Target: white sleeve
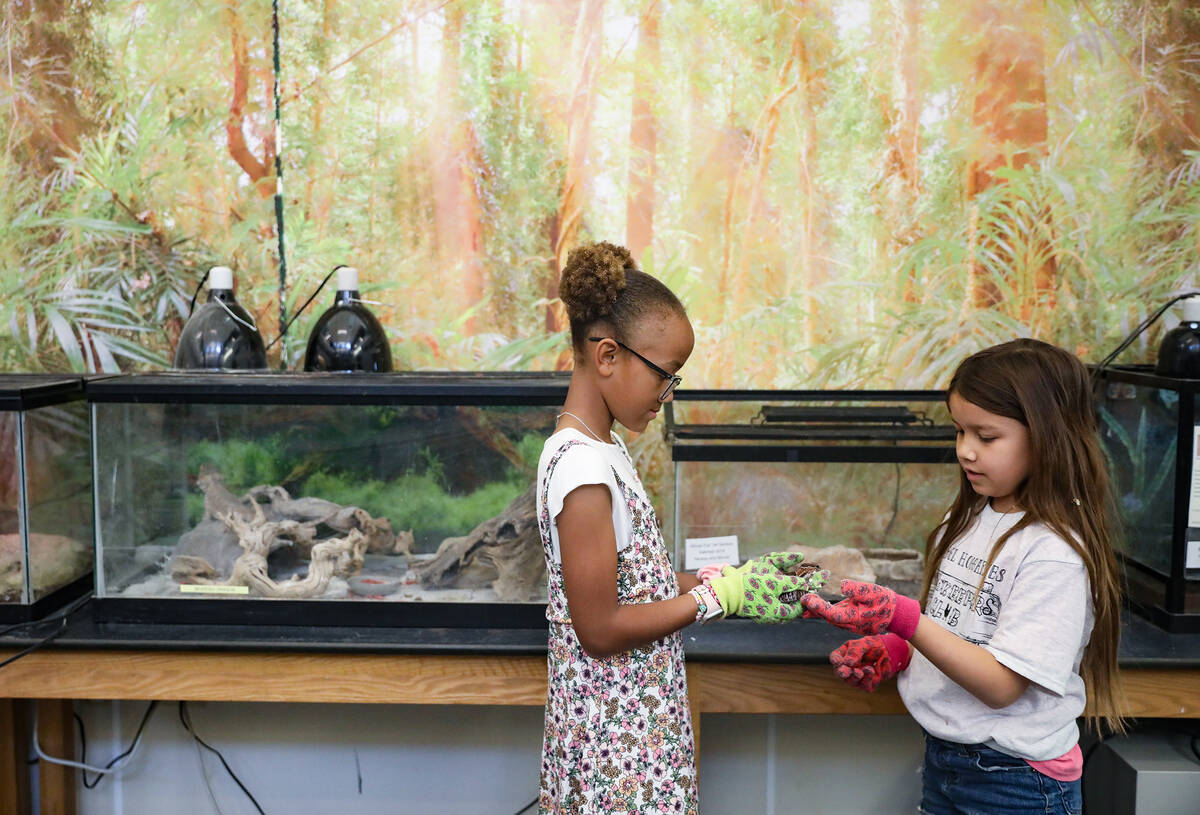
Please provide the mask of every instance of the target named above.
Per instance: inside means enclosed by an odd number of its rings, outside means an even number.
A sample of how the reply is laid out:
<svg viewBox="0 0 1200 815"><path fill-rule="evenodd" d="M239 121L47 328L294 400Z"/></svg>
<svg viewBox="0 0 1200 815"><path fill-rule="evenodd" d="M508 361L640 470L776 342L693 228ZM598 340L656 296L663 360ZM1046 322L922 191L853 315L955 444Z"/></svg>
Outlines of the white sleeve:
<svg viewBox="0 0 1200 815"><path fill-rule="evenodd" d="M619 502L619 491L614 478L611 465L606 461L602 453L584 444L575 444L562 454L554 469L548 485L547 506L552 523L561 512L567 495L580 486L595 484L601 484L609 488L614 505Z"/></svg>
<svg viewBox="0 0 1200 815"><path fill-rule="evenodd" d="M1075 671L1075 663L1090 632L1090 592L1087 571L1081 560L1072 552L1073 558L1027 560L1020 565L1010 593L1001 609L995 634L985 646L1001 664L1055 694L1062 695Z"/></svg>

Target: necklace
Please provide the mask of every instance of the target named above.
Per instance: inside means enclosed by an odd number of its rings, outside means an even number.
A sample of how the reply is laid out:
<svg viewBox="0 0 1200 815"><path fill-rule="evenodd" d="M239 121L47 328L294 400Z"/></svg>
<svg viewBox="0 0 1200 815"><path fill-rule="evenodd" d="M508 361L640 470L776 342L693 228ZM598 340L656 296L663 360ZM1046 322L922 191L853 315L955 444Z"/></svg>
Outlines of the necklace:
<svg viewBox="0 0 1200 815"><path fill-rule="evenodd" d="M1018 510L1014 506L1014 509L1002 512L999 513L999 516L994 523L990 538L991 542L995 542L998 528L1008 515ZM997 511L992 507L993 512Z"/></svg>
<svg viewBox="0 0 1200 815"><path fill-rule="evenodd" d="M606 442L597 434L578 416L568 411L564 411L556 415L556 422L564 416L570 416L580 423L585 430L594 438L602 443L609 443L611 442Z"/></svg>

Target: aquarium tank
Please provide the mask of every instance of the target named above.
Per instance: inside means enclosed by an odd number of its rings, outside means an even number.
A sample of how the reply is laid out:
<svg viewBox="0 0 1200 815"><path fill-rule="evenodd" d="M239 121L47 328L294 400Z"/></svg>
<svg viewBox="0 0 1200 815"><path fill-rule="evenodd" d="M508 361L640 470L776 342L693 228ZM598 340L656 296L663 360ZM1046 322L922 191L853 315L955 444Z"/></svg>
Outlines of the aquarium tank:
<svg viewBox="0 0 1200 815"><path fill-rule="evenodd" d="M544 625L545 567L535 516L533 490L538 457L566 394L567 374L301 373L170 373L114 376L89 389L97 479L97 615L103 620L441 626Z"/></svg>
<svg viewBox="0 0 1200 815"><path fill-rule="evenodd" d="M92 532L92 482L89 429L82 377L57 374L0 374L0 622L23 621L42 617L91 590L93 559Z"/></svg>
<svg viewBox="0 0 1200 815"><path fill-rule="evenodd" d="M1157 375L1149 365L1111 366L1095 372L1099 433L1109 469L1119 518L1117 546L1124 567L1127 598L1133 608L1169 630L1200 632L1200 466L1200 414L1196 411L1200 380Z"/></svg>
<svg viewBox="0 0 1200 815"><path fill-rule="evenodd" d="M674 466L674 547L677 566L690 570L711 561L744 560L776 550L802 551L806 560L831 572L824 593L836 594L842 578L879 582L905 594L917 595L924 566L925 538L942 518L958 490L959 472L954 450L955 433L941 391L680 391L667 407L665 431Z"/></svg>

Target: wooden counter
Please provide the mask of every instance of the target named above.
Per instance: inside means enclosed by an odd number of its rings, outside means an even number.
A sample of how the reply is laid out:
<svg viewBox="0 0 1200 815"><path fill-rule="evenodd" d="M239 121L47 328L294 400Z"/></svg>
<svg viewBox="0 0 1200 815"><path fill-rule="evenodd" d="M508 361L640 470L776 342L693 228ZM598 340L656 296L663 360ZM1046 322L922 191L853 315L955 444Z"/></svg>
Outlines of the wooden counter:
<svg viewBox="0 0 1200 815"><path fill-rule="evenodd" d="M70 757L74 751L73 700L285 702L374 704L449 704L543 706L546 692L545 630L362 629L169 626L106 626L93 622L84 611L56 641L0 669L0 813L28 813L26 754L29 706L12 700L37 700L39 739L48 754ZM763 627L737 620L688 629L684 633L690 700L697 740L704 713L797 714L904 714L894 682L872 694L844 685L833 673L826 654L847 636L831 627L813 623ZM1168 634L1136 618L1126 618L1120 656L1126 683L1126 715L1136 718L1200 718L1200 635ZM39 769L41 810L46 815L75 815L75 771L48 763ZM0 641L0 662L18 652L28 641Z"/></svg>
<svg viewBox="0 0 1200 815"><path fill-rule="evenodd" d="M0 698L57 699L422 704L544 705L546 689L545 656L363 654L80 650L42 650L0 669ZM895 714L905 711L893 684L872 694L845 686L826 665L729 663L711 661L689 661L687 671L693 708L700 713ZM1200 718L1200 668L1126 668L1127 715L1135 717ZM0 661L15 652L0 650Z"/></svg>
<svg viewBox="0 0 1200 815"><path fill-rule="evenodd" d="M72 702L77 699L416 704L544 705L546 686L545 656L447 655L177 651L129 651L107 650L41 650L0 670L0 812L28 812L24 757L28 724L14 699L37 699L42 749L53 755L72 756L74 745ZM688 665L689 689L697 740L704 713L868 714L900 714L905 711L894 684L871 694L844 685L827 666L807 664L726 663L713 661L691 661ZM1127 668L1127 714L1133 717L1200 718L1200 668ZM76 812L74 771L47 764L40 771L41 810L44 815L72 815ZM0 661L16 652L0 651Z"/></svg>

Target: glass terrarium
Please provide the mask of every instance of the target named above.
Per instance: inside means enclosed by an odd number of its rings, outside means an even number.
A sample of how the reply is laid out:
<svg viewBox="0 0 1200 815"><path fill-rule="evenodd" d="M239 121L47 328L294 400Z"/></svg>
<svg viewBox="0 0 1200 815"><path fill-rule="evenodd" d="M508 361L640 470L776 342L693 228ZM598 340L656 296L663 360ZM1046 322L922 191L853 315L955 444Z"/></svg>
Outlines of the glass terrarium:
<svg viewBox="0 0 1200 815"><path fill-rule="evenodd" d="M91 589L93 564L91 468L88 420L81 377L57 374L0 374L0 620L8 622L40 618Z"/></svg>
<svg viewBox="0 0 1200 815"><path fill-rule="evenodd" d="M114 621L243 622L310 625L542 626L547 580L532 496L538 458L566 393L566 374L484 374L171 373L110 377L89 387L97 481L97 617Z"/></svg>
<svg viewBox="0 0 1200 815"><path fill-rule="evenodd" d="M1149 366L1116 366L1102 370L1097 377L1097 399L1100 437L1108 463L1121 524L1117 547L1124 566L1129 604L1161 626L1174 631L1200 631L1200 414L1197 409L1200 380L1180 379L1155 375Z"/></svg>
<svg viewBox="0 0 1200 815"><path fill-rule="evenodd" d="M666 433L675 467L674 538L677 566L690 570L711 560L744 560L775 550L802 550L806 560L831 571L827 592L835 594L842 578L879 582L911 596L919 591L924 565L925 538L945 514L958 488L959 476L954 447L955 434L941 391L749 391L681 391L666 408Z"/></svg>

